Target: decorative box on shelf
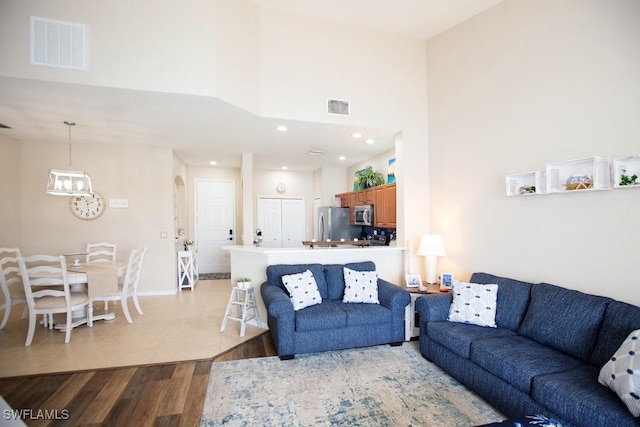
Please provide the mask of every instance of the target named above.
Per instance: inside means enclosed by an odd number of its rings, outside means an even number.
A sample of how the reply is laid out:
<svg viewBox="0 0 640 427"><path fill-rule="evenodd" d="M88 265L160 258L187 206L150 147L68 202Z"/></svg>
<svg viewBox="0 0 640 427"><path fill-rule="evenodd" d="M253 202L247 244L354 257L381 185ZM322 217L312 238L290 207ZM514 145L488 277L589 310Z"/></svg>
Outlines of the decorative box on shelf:
<svg viewBox="0 0 640 427"><path fill-rule="evenodd" d="M508 175L506 177L506 195L510 197L513 196L518 196L540 194L546 193L546 176L545 172L537 171L528 172Z"/></svg>
<svg viewBox="0 0 640 427"><path fill-rule="evenodd" d="M640 188L640 156L632 156L630 157L613 159L612 170L613 183L614 188Z"/></svg>
<svg viewBox="0 0 640 427"><path fill-rule="evenodd" d="M579 159L546 164L546 184L547 193L575 192L611 189L611 163L608 158L600 157L591 157L589 158Z"/></svg>

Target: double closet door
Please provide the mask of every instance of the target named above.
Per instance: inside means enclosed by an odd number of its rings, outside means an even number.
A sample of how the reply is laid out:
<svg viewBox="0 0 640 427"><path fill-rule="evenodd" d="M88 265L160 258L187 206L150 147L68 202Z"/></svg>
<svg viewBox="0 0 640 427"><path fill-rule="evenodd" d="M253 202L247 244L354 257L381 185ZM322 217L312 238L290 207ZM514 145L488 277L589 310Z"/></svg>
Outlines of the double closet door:
<svg viewBox="0 0 640 427"><path fill-rule="evenodd" d="M303 247L302 241L305 240L305 220L304 199L300 198L277 198L259 197L257 211L258 227L262 232L263 237L262 242L262 247L271 247L275 248L286 247Z"/></svg>

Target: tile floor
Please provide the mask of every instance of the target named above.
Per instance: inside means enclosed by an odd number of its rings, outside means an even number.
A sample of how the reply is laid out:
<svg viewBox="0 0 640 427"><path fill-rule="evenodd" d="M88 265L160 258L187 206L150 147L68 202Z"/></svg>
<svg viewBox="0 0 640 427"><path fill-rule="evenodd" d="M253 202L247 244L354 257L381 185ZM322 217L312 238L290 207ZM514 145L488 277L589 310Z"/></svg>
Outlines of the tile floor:
<svg viewBox="0 0 640 427"><path fill-rule="evenodd" d="M198 282L194 291L187 290L172 296L141 296L140 301L144 315L139 315L130 299L129 308L134 323L127 324L119 304L109 306L116 314L115 320L95 322L92 328L84 325L72 330L70 344L64 344L64 333L37 326L32 345L24 347L29 319L21 319L22 305L15 306L8 324L0 333L0 377L81 370L210 358L265 331L248 324L244 338L239 338L240 322L229 321L224 333L219 331L231 290L230 280L204 280Z"/></svg>

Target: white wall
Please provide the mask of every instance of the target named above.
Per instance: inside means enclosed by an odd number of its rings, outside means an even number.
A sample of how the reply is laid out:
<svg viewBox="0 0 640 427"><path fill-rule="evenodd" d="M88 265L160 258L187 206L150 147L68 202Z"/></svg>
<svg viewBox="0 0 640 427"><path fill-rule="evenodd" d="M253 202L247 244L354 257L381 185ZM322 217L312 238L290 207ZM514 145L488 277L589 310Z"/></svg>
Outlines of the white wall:
<svg viewBox="0 0 640 427"><path fill-rule="evenodd" d="M365 161L352 166L347 169L347 176L350 186L349 192L353 190L353 183L355 178L355 174L357 171L370 166L373 170L382 172L386 184L387 183L388 173L388 164L389 160L396 157L395 149L393 150L389 150Z"/></svg>
<svg viewBox="0 0 640 427"><path fill-rule="evenodd" d="M186 2L176 2L172 0L159 0L152 3L142 1L114 0L108 2L94 1L79 2L72 0L1 0L0 5L0 49L3 53L3 59L0 63L0 75L6 76L94 85L189 94L214 95L216 84L216 3L209 0L190 0ZM64 70L29 65L29 15L87 24L89 36L89 72Z"/></svg>
<svg viewBox="0 0 640 427"><path fill-rule="evenodd" d="M92 180L93 189L101 194L108 203L108 199L127 199L129 208L107 208L98 219L87 221L76 218L69 210L70 197L49 195L44 192L49 167L67 168L68 164L66 144L56 144L32 142L20 142L20 148L18 177L20 200L20 250L26 256L41 253L52 255L83 251L89 242L116 242L118 246L117 259L126 262L132 249L143 246L148 247L139 288L140 292L170 293L175 291L176 265L165 260L175 258L173 234L173 200L171 191L173 179L171 150L141 146L75 144L73 152L73 167L86 170ZM167 238L161 238L161 232L167 232Z"/></svg>
<svg viewBox="0 0 640 427"><path fill-rule="evenodd" d="M253 185L254 207L254 224L258 225L257 214L257 197L282 197L303 198L305 203L305 239L311 240L313 233L313 223L312 206L314 194L313 187L314 180L312 172L307 172L279 170L254 169L253 176ZM276 191L276 187L279 182L286 184L286 192L281 194Z"/></svg>
<svg viewBox="0 0 640 427"><path fill-rule="evenodd" d="M260 17L260 69L261 115L317 122L327 122L396 129L402 132L396 144L396 157L402 170L398 170L398 239L418 239L429 227L428 167L427 90L426 78L427 70L425 42L349 25L337 24L263 8ZM345 99L351 101L351 116L347 118L326 115L326 98ZM405 205L410 205L412 209L403 209Z"/></svg>
<svg viewBox="0 0 640 427"><path fill-rule="evenodd" d="M0 221L2 224L0 227L0 246L7 247L19 247L21 242L20 225L20 191L17 191L18 179L20 175L19 164L20 147L18 142L10 138L0 135L0 195L2 195L0 206Z"/></svg>
<svg viewBox="0 0 640 427"><path fill-rule="evenodd" d="M587 1L509 0L432 39L428 44L428 55L431 221L433 231L442 234L448 256L440 260L439 270L451 271L465 280L471 272L480 270L534 282L543 281L640 304L640 266L639 260L640 224L636 219L640 210L640 189L518 198L505 198L505 174L544 169L545 163L597 155L614 157L640 154L640 56L638 52L640 4L637 0Z"/></svg>

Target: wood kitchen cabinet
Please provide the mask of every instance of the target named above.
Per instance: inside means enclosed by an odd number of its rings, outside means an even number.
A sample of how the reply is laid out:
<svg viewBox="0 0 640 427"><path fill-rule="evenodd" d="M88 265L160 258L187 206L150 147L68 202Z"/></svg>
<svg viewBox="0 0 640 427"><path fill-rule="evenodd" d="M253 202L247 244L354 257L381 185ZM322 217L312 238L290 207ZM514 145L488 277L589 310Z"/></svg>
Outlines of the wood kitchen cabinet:
<svg viewBox="0 0 640 427"><path fill-rule="evenodd" d="M392 183L375 187L373 187L374 204L374 226L385 228L396 228L396 184Z"/></svg>
<svg viewBox="0 0 640 427"><path fill-rule="evenodd" d="M357 203L358 205L357 198L357 192L349 192L347 193L336 194L336 197L340 198L341 207L348 207L349 211L350 223L353 224L355 223L355 207Z"/></svg>
<svg viewBox="0 0 640 427"><path fill-rule="evenodd" d="M358 205L370 205L374 204L374 193L373 188L368 188L363 190L355 192L356 196L356 200Z"/></svg>
<svg viewBox="0 0 640 427"><path fill-rule="evenodd" d="M396 184L392 183L357 191L338 194L335 196L340 198L341 207L350 207L350 213L351 223L355 224L354 209L356 205L374 205L374 226L386 228L396 228Z"/></svg>

